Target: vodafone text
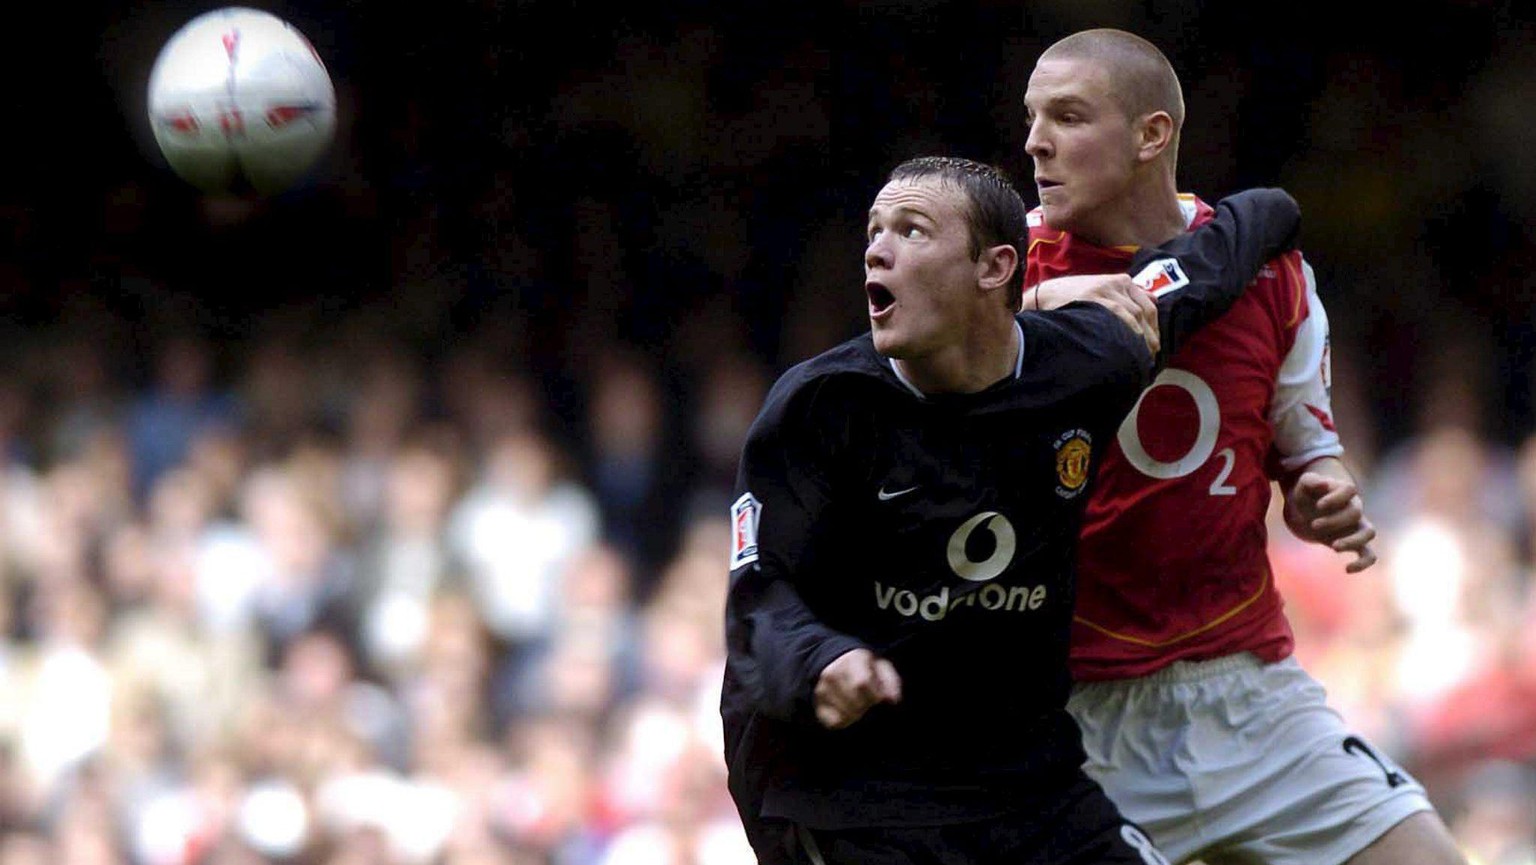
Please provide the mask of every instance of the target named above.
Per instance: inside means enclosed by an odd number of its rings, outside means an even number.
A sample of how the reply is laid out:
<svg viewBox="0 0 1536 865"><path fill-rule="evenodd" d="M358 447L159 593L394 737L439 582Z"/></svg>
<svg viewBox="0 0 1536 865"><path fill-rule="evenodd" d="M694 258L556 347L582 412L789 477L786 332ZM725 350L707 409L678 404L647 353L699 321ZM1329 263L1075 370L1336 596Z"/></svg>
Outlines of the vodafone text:
<svg viewBox="0 0 1536 865"><path fill-rule="evenodd" d="M988 584L977 590L969 590L952 595L949 587L942 587L938 593L919 597L913 591L887 586L876 580L874 587L877 607L882 610L891 610L901 616L909 618L917 616L929 621L940 621L952 611L961 607L974 607L993 612L1025 612L1039 609L1046 601L1047 591L1045 585L1004 587L997 584Z"/></svg>

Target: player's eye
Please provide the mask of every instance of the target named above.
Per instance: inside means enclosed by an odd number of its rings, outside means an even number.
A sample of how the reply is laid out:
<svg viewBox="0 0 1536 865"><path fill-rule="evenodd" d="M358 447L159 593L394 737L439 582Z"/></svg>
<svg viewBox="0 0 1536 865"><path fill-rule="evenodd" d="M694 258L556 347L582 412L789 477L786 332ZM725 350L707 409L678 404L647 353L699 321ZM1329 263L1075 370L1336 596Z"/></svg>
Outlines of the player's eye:
<svg viewBox="0 0 1536 865"><path fill-rule="evenodd" d="M918 237L923 234L922 228L914 224L907 225L902 233L904 237L910 239Z"/></svg>

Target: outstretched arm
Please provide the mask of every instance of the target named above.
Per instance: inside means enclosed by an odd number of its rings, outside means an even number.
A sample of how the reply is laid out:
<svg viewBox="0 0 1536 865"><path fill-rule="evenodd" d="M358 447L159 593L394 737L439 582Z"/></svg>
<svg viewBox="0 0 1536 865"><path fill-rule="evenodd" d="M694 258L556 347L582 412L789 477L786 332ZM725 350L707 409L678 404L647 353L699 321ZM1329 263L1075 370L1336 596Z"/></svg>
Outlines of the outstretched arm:
<svg viewBox="0 0 1536 865"><path fill-rule="evenodd" d="M1054 309L1076 301L1091 301L1106 307L1142 338L1160 366L1195 330L1226 312L1258 274L1265 261L1292 247L1300 222L1299 206L1281 189L1254 189L1235 194L1217 203L1213 219L1193 231L1182 233L1164 244L1139 250L1133 258L1130 273L1063 277L1045 281L1025 292L1024 309Z"/></svg>

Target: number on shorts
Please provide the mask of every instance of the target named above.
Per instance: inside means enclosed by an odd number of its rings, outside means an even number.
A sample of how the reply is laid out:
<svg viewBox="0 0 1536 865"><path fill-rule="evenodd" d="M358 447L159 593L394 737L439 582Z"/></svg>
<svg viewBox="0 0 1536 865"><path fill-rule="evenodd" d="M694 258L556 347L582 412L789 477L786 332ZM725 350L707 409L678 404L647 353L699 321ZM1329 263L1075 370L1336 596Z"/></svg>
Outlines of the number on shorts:
<svg viewBox="0 0 1536 865"><path fill-rule="evenodd" d="M1352 755L1357 753L1362 754L1377 764L1383 772L1389 787L1395 788L1407 782L1406 777L1401 773L1387 766L1385 762L1360 738L1352 735L1343 740L1342 747L1345 752Z"/></svg>
<svg viewBox="0 0 1536 865"><path fill-rule="evenodd" d="M1121 834L1126 843L1133 847L1147 865L1171 865L1168 861L1154 845L1152 841L1138 827L1124 823L1121 827Z"/></svg>

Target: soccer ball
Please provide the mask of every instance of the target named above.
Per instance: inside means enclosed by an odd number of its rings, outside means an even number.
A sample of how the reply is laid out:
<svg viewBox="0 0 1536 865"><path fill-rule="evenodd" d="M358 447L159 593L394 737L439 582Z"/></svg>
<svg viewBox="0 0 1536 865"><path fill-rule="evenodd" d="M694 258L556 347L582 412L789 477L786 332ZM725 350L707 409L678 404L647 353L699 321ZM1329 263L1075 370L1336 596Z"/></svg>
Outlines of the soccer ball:
<svg viewBox="0 0 1536 865"><path fill-rule="evenodd" d="M170 37L158 55L149 78L148 113L157 144L174 172L205 192L274 194L294 186L312 167L333 139L335 127L335 92L327 70L311 43L287 22L265 11L229 6L197 16Z"/></svg>

